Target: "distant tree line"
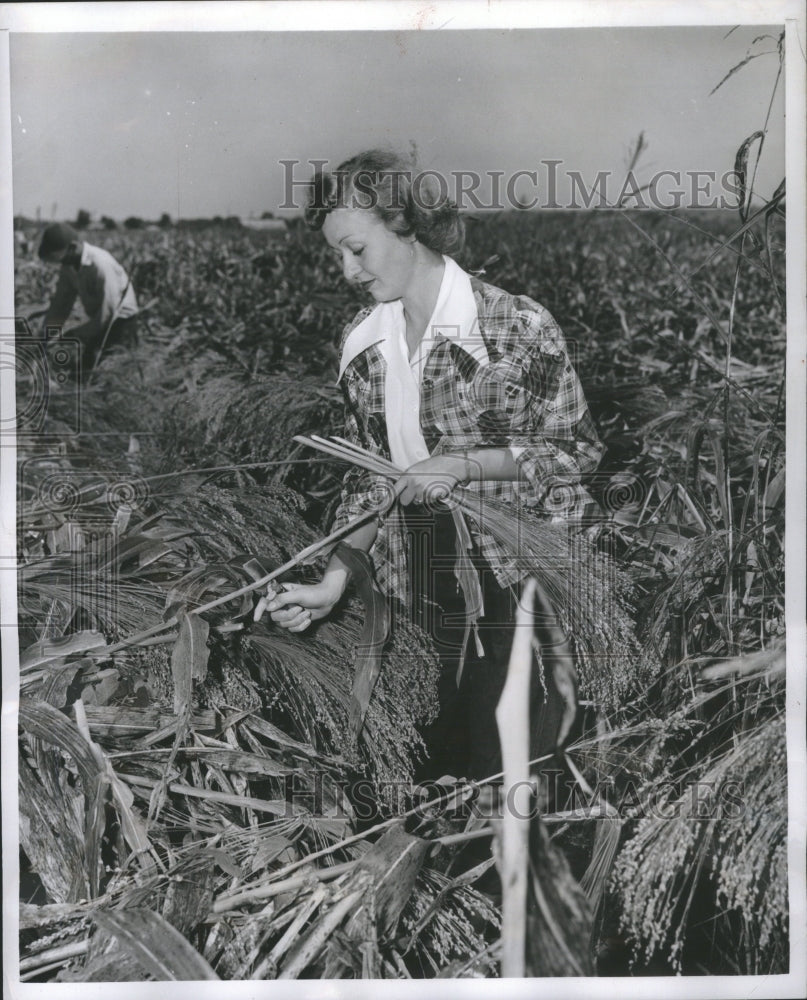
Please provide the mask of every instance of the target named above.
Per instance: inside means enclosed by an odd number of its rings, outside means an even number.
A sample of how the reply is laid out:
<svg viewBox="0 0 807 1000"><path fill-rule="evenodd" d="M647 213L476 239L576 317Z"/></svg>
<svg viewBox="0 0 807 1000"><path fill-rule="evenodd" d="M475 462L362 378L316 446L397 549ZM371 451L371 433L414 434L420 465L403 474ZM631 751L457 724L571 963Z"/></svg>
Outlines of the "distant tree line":
<svg viewBox="0 0 807 1000"><path fill-rule="evenodd" d="M140 230L155 226L164 229L176 228L191 229L201 229L212 226L219 226L230 229L244 228L244 221L237 215L205 217L173 220L170 214L165 212L155 221L132 215L127 217L120 222L111 216L103 214L94 221L91 212L81 207L73 220L68 220L78 231L92 229L115 230L122 227L127 230ZM284 221L288 228L293 230L298 220L294 218L279 220L272 211L264 211L260 216L260 220L266 222L275 220L279 223ZM34 220L18 214L14 219L14 228L42 226L40 218Z"/></svg>

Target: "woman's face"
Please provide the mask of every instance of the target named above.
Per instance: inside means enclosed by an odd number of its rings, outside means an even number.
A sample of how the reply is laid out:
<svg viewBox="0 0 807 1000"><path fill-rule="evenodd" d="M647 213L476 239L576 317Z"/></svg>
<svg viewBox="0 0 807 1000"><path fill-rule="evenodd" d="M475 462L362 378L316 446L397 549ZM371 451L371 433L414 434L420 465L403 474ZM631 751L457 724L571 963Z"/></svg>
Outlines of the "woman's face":
<svg viewBox="0 0 807 1000"><path fill-rule="evenodd" d="M394 301L403 297L413 282L415 266L414 243L390 230L372 210L359 208L336 208L326 216L322 231L331 249L338 255L346 281L366 289L378 302Z"/></svg>

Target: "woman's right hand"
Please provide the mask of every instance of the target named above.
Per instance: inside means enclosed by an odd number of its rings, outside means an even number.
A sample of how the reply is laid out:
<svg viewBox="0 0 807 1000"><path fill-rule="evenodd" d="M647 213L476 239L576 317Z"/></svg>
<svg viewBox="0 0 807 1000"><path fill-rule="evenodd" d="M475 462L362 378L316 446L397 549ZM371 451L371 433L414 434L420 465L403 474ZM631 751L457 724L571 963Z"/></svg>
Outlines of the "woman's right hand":
<svg viewBox="0 0 807 1000"><path fill-rule="evenodd" d="M271 583L267 587L267 594L259 602L255 610L254 619L259 621L265 609L269 612L274 623L293 632L299 632L308 628L311 622L326 617L340 600L345 590L346 582L338 577L326 576L318 584L310 585L287 583L282 585L283 590L276 590Z"/></svg>

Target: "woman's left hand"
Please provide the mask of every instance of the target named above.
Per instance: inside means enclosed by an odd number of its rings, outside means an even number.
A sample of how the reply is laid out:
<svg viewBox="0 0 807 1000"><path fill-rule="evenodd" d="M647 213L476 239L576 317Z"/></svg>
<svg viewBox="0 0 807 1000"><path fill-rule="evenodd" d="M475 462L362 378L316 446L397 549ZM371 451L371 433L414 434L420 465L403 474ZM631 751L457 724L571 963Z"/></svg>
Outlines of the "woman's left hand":
<svg viewBox="0 0 807 1000"><path fill-rule="evenodd" d="M401 504L406 505L416 502L430 504L447 498L458 484L466 479L468 463L464 456L446 454L430 457L414 464L407 469L394 484L394 492Z"/></svg>

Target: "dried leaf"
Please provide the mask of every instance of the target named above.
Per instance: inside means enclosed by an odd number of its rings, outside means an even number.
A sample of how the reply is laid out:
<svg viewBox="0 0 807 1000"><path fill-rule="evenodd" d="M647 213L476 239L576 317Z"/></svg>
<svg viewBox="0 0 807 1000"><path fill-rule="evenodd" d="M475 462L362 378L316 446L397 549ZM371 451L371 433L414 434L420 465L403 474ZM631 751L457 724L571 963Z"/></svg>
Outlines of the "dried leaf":
<svg viewBox="0 0 807 1000"><path fill-rule="evenodd" d="M268 812L281 817L288 817L292 815L308 815L307 811L301 807L285 800L269 800L200 788L177 782L168 785L169 790L178 794L224 804L238 808L251 809L261 812ZM323 821L318 817L312 817L311 822L318 825Z"/></svg>
<svg viewBox="0 0 807 1000"><path fill-rule="evenodd" d="M22 902L19 908L19 924L20 930L47 926L57 923L66 922L71 920L80 921L84 915L84 910L82 905L58 903L40 905L30 904Z"/></svg>
<svg viewBox="0 0 807 1000"><path fill-rule="evenodd" d="M105 647L107 643L103 633L91 630L85 630L73 634L65 638L56 640L44 640L36 643L26 649L20 656L20 672L29 671L45 663L51 663L63 660L69 656Z"/></svg>
<svg viewBox="0 0 807 1000"><path fill-rule="evenodd" d="M116 706L85 706L87 721L92 733L105 738L130 737L148 734L176 725L176 718L172 715L160 712L158 708L140 708L114 705ZM215 730L218 724L216 714L212 711L201 711L192 715L190 722L195 731L210 732Z"/></svg>
<svg viewBox="0 0 807 1000"><path fill-rule="evenodd" d="M187 758L197 758L205 763L209 767L215 767L230 771L236 772L240 775L259 775L277 777L297 773L297 769L280 764L272 757L268 755L263 756L236 750L224 750L195 747L187 747L179 751Z"/></svg>
<svg viewBox="0 0 807 1000"><path fill-rule="evenodd" d="M354 878L361 880L370 877L370 890L374 896L374 908L379 936L393 934L400 915L410 898L417 878L431 845L428 841L407 833L401 825L396 825L385 833L364 855L359 862Z"/></svg>
<svg viewBox="0 0 807 1000"><path fill-rule="evenodd" d="M535 578L535 604L542 620L540 632L540 640L536 640L540 648L540 656L544 666L550 669L554 685L560 696L563 703L562 717L556 720L557 730L554 734L544 732L540 734L542 747L548 743L555 747L562 747L569 735L578 712L578 678L571 646L567 637L557 621L557 614L551 602L539 582ZM531 733L531 741L535 741L537 734Z"/></svg>
<svg viewBox="0 0 807 1000"><path fill-rule="evenodd" d="M194 865L192 874L188 877L180 874L171 879L167 890L162 916L181 933L191 933L209 912L213 898L214 875L211 866L202 869L198 865Z"/></svg>
<svg viewBox="0 0 807 1000"><path fill-rule="evenodd" d="M158 981L170 980L179 981L218 980L218 976L206 960L195 950L184 936L162 917L149 909L139 908L123 910L96 910L92 916L101 929L116 939L121 946L136 958L141 965Z"/></svg>
<svg viewBox="0 0 807 1000"><path fill-rule="evenodd" d="M23 699L20 704L19 713L19 724L25 732L61 749L72 757L78 769L85 788L91 787L94 779L99 774L99 765L90 747L77 728L68 718L54 707L43 702L33 702Z"/></svg>
<svg viewBox="0 0 807 1000"><path fill-rule="evenodd" d="M114 670L105 671L99 678L99 682L95 687L96 704L100 705L104 705L109 703L116 693L120 683L120 676L118 670Z"/></svg>
<svg viewBox="0 0 807 1000"><path fill-rule="evenodd" d="M236 878L242 879L246 876L243 870L226 851L215 848L209 848L201 852L203 856L209 857L226 873Z"/></svg>
<svg viewBox="0 0 807 1000"><path fill-rule="evenodd" d="M86 810L84 843L85 849L86 867L90 885L90 898L96 898L99 894L100 872L102 863L101 858L101 843L106 825L106 814L105 807L108 791L108 784L103 773L99 773L91 787L85 789Z"/></svg>
<svg viewBox="0 0 807 1000"><path fill-rule="evenodd" d="M206 675L210 651L207 645L209 625L201 616L184 613L177 617L180 624L178 637L172 652L171 665L174 687L174 711L181 716L189 709L191 703L193 682L203 680Z"/></svg>
<svg viewBox="0 0 807 1000"><path fill-rule="evenodd" d="M695 528L680 522L649 523L630 530L630 534L633 538L647 541L655 545L663 546L673 549L684 547L691 539L699 536L700 532Z"/></svg>
<svg viewBox="0 0 807 1000"><path fill-rule="evenodd" d="M338 927L362 898L364 889L355 889L331 907L315 925L311 931L298 945L292 953L285 967L277 978L281 980L298 978L308 965L315 960Z"/></svg>
<svg viewBox="0 0 807 1000"><path fill-rule="evenodd" d="M593 920L591 906L585 894L575 879L561 850L552 843L540 817L534 817L530 823L529 850L529 894L527 910L526 976L590 976L595 974L594 959L590 945Z"/></svg>
<svg viewBox="0 0 807 1000"><path fill-rule="evenodd" d="M151 846L147 835L145 823L133 809L133 794L128 786L122 782L115 772L109 759L100 746L91 739L83 702L79 700L74 704L78 729L89 747L99 771L98 786L93 788L94 796L92 800L93 808L102 815L101 804L105 798L105 790L108 786L119 816L121 830L126 841L136 855L142 855L149 851ZM104 828L100 815L92 820L88 813L88 833L93 828L100 836ZM93 832L91 843L95 845ZM88 858L92 858L92 854L88 853Z"/></svg>
<svg viewBox="0 0 807 1000"><path fill-rule="evenodd" d="M40 692L40 699L58 709L62 709L66 705L68 691L76 675L81 668L93 662L88 659L71 662L62 666L51 666L46 671Z"/></svg>
<svg viewBox="0 0 807 1000"><path fill-rule="evenodd" d="M20 815L20 844L50 899L57 903L75 902L88 896L88 889L82 832L78 818L84 811L83 795L67 786L50 788L43 785L21 754L18 768Z"/></svg>
<svg viewBox="0 0 807 1000"><path fill-rule="evenodd" d="M738 194L739 212L741 219L745 222L753 193L747 190L747 173L748 161L751 147L754 141L764 141L764 133L760 130L756 130L744 140L736 153L734 171L736 176L739 190ZM741 65L756 56L749 56Z"/></svg>
<svg viewBox="0 0 807 1000"><path fill-rule="evenodd" d="M364 625L358 644L349 715L349 722L352 734L358 739L375 685L381 669L383 647L389 634L389 617L387 603L379 589L375 586L369 555L346 544L339 544L336 551L349 568L358 595L364 607Z"/></svg>

